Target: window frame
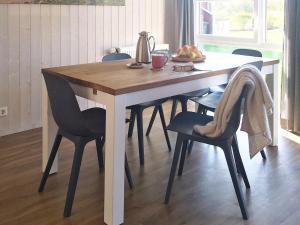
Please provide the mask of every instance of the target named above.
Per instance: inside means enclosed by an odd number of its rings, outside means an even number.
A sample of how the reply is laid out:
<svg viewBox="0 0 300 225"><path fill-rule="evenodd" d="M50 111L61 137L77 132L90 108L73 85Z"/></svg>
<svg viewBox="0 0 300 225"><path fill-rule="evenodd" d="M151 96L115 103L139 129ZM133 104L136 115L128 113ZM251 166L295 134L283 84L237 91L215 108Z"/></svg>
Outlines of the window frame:
<svg viewBox="0 0 300 225"><path fill-rule="evenodd" d="M254 4L254 18L255 16L254 22L255 26L254 27L254 38L246 38L228 37L210 34L200 34L199 26L200 21L196 19L199 14L199 7L195 6L195 19L194 23L195 29L195 38L196 42L199 42L219 44L239 45L243 44L243 45L251 47L259 47L269 49L278 49L282 48L282 45L273 43L268 43L267 40L267 0L253 0ZM202 2L209 1L211 0L195 0L195 4Z"/></svg>

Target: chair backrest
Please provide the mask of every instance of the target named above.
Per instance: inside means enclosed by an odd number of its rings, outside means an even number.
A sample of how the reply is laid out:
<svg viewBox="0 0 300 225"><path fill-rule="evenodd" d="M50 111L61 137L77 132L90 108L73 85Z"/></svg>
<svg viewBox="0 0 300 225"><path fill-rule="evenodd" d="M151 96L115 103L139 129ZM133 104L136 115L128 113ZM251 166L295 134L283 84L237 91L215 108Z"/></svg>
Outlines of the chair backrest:
<svg viewBox="0 0 300 225"><path fill-rule="evenodd" d="M51 108L54 119L60 129L64 130L64 131L76 136L88 136L91 134L86 126L86 122L80 109L73 90L68 82L63 77L56 75L43 74L47 89Z"/></svg>
<svg viewBox="0 0 300 225"><path fill-rule="evenodd" d="M252 49L235 49L232 53L232 54L239 55L249 56L256 57L262 57L262 53L260 51ZM263 65L263 61L256 61L258 62L248 63L253 65L255 66L261 71Z"/></svg>
<svg viewBox="0 0 300 225"><path fill-rule="evenodd" d="M221 138L228 138L234 135L239 127L243 108L244 108L244 100L246 97L248 90L249 86L245 86L242 91L240 96L238 100L234 106L232 110L231 116L224 132L220 137ZM232 54L249 56L258 57L262 57L262 53L261 52L257 50L247 49L237 49L232 52ZM261 70L263 65L263 61L255 61L257 62L248 63L256 67L260 70Z"/></svg>
<svg viewBox="0 0 300 225"><path fill-rule="evenodd" d="M248 90L248 85L244 86L244 87L238 100L234 106L228 123L226 128L222 135L220 136L221 140L223 138L227 138L231 137L235 134L239 127L242 113L243 105L245 101L244 100L246 97Z"/></svg>
<svg viewBox="0 0 300 225"><path fill-rule="evenodd" d="M102 58L102 60L103 62L108 61L121 60L130 59L131 57L131 56L125 53L114 53L106 55Z"/></svg>
<svg viewBox="0 0 300 225"><path fill-rule="evenodd" d="M241 55L249 56L258 57L262 57L262 53L260 51L252 49L235 49L232 53L232 54Z"/></svg>
<svg viewBox="0 0 300 225"><path fill-rule="evenodd" d="M250 63L249 64L254 66L259 70L261 71L263 65L263 61L261 60L262 61L258 61Z"/></svg>

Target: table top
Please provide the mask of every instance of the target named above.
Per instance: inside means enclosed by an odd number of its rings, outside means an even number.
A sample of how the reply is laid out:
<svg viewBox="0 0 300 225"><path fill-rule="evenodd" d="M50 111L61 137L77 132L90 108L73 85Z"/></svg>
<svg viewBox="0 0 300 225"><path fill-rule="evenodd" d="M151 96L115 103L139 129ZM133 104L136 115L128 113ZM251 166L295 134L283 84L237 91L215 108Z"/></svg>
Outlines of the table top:
<svg viewBox="0 0 300 225"><path fill-rule="evenodd" d="M262 60L264 61L264 66L278 64L280 60L272 59L260 58L230 54L210 53L206 53L207 59L202 63L195 64L195 68L202 71L180 72L173 71L173 65L176 63L170 62L162 70L156 71L151 69L152 65L144 65L143 69L128 69L126 65L134 60L133 59L107 62L91 63L42 69L42 73L58 75L62 76L72 83L91 88L114 95L118 95L163 86L187 81L196 80L210 76L215 76L226 73L230 73L238 67L244 64Z"/></svg>

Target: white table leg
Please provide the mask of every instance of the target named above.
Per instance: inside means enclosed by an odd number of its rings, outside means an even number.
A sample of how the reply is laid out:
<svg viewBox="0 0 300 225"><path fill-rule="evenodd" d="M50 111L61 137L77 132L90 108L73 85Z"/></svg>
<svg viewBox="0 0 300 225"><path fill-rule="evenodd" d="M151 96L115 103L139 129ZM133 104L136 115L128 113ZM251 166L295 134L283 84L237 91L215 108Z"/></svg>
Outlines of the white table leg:
<svg viewBox="0 0 300 225"><path fill-rule="evenodd" d="M44 171L45 170L52 147L57 130L58 129L56 124L53 118L52 113L49 102L48 97L46 86L44 81L43 80L42 93L42 120L43 124L42 135L42 171ZM53 163L52 170L51 168L50 174L55 173L59 170L58 169L57 156Z"/></svg>
<svg viewBox="0 0 300 225"><path fill-rule="evenodd" d="M273 140L271 145L273 146L277 146L278 145L279 127L280 106L280 84L280 80L278 68L278 64L274 64L276 65L273 65L273 93L274 109L272 121L272 138Z"/></svg>
<svg viewBox="0 0 300 225"><path fill-rule="evenodd" d="M106 95L106 132L105 155L105 192L104 215L104 222L109 225L118 225L123 223L124 217L124 178L125 144L125 105L123 96L118 96Z"/></svg>

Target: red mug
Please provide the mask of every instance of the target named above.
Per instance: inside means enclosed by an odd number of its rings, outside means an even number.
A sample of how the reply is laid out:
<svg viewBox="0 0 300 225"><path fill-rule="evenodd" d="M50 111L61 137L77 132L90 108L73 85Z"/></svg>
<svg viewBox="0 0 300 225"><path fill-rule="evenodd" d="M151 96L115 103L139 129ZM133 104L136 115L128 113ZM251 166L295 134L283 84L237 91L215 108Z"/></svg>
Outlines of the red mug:
<svg viewBox="0 0 300 225"><path fill-rule="evenodd" d="M155 69L160 69L164 67L168 61L168 59L169 59L167 55L163 54L153 54L152 57L152 67Z"/></svg>

